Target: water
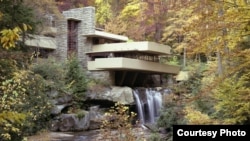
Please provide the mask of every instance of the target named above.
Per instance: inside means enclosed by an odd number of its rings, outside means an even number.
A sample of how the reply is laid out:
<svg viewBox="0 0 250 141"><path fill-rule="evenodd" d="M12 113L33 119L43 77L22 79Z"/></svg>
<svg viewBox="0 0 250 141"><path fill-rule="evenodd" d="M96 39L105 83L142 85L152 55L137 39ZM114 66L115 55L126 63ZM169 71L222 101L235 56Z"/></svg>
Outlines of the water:
<svg viewBox="0 0 250 141"><path fill-rule="evenodd" d="M136 102L137 109L139 118L139 120L143 125L145 123L144 112L143 113L144 109L144 105L143 105L141 100L140 99L138 93L139 95L138 90L135 90L134 93L135 98Z"/></svg>
<svg viewBox="0 0 250 141"><path fill-rule="evenodd" d="M160 115L160 113L162 106L162 94L158 91L149 88L142 91L140 91L137 89L134 90L134 94L136 102L137 112L139 120L141 124L148 123L155 123L157 119Z"/></svg>

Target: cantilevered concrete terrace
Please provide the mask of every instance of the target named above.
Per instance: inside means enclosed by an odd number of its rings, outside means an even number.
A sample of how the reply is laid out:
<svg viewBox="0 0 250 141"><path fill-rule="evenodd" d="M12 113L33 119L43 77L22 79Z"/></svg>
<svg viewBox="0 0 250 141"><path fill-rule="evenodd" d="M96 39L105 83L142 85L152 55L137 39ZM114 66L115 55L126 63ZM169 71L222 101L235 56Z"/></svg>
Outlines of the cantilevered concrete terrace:
<svg viewBox="0 0 250 141"><path fill-rule="evenodd" d="M53 49L53 50L57 49L57 45L55 39L56 38L43 36L37 35L30 35L31 37L26 39L25 42L26 45L32 47L38 47L46 49Z"/></svg>
<svg viewBox="0 0 250 141"><path fill-rule="evenodd" d="M88 70L130 70L145 71L157 73L164 73L177 74L179 71L179 67L171 65L163 64L141 60L127 58L121 57L117 57L119 58L98 58L94 60L96 61L89 61L88 64Z"/></svg>
<svg viewBox="0 0 250 141"><path fill-rule="evenodd" d="M108 44L94 45L91 52L86 53L91 59L88 63L88 70L114 70L118 71L122 70L135 71L140 71L154 73L161 73L176 74L179 72L180 68L177 66L159 63L159 55L166 55L170 54L170 47L165 45L159 44L158 43L143 41L145 42L134 42L116 43Z"/></svg>
<svg viewBox="0 0 250 141"><path fill-rule="evenodd" d="M119 35L106 32L96 30L92 33L84 34L81 35L83 36L90 37L94 37L101 38L110 39L114 41L127 41L128 39L128 37Z"/></svg>
<svg viewBox="0 0 250 141"><path fill-rule="evenodd" d="M113 53L118 52L141 52L153 54L160 55L166 55L171 54L170 51L170 47L166 45L159 44L154 42L144 41L140 42L127 42L119 43L105 44L93 45L92 50L92 51L86 54L102 53L106 53L113 52Z"/></svg>

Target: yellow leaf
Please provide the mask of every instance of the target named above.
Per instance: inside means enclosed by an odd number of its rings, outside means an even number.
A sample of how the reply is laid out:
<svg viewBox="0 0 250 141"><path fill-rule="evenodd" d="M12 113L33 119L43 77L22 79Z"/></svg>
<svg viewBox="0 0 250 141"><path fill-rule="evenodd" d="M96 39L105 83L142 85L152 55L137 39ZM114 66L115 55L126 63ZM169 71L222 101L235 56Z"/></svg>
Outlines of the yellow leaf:
<svg viewBox="0 0 250 141"><path fill-rule="evenodd" d="M17 27L16 26L13 30L12 32L10 29L9 30L9 31L14 33L17 33L21 30Z"/></svg>
<svg viewBox="0 0 250 141"><path fill-rule="evenodd" d="M27 25L30 30L32 30L32 27L29 25Z"/></svg>
<svg viewBox="0 0 250 141"><path fill-rule="evenodd" d="M26 24L23 23L23 27L24 31L27 31L27 27L28 28Z"/></svg>

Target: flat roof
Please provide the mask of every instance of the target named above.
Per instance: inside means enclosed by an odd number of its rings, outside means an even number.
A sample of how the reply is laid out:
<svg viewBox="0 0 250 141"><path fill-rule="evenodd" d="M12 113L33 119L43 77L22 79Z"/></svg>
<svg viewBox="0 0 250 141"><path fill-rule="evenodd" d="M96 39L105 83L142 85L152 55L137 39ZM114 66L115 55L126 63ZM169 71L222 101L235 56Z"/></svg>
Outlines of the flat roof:
<svg viewBox="0 0 250 141"><path fill-rule="evenodd" d="M95 31L94 33L82 34L83 36L90 37L97 37L109 39L117 41L128 41L128 37L120 35L110 33L96 30Z"/></svg>
<svg viewBox="0 0 250 141"><path fill-rule="evenodd" d="M111 43L95 45L92 46L92 51L88 52L85 53L88 54L102 53L119 52L136 52L134 51L142 52L159 55L167 55L172 53L170 51L171 47L167 45L163 45L158 43L146 41L142 41L140 42L134 42L116 43Z"/></svg>

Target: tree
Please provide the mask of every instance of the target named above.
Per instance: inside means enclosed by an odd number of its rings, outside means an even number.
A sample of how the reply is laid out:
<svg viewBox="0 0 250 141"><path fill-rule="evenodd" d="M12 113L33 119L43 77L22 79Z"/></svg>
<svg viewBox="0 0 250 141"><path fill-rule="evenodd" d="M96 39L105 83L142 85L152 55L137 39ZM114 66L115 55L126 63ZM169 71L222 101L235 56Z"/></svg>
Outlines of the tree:
<svg viewBox="0 0 250 141"><path fill-rule="evenodd" d="M232 50L236 48L245 33L242 32L242 29L244 29L248 23L243 20L250 18L247 15L248 11L239 3L232 3L229 1L193 1L188 4L190 5L185 5L185 9L190 9L193 16L188 19L189 23L189 26L183 28L185 33L183 42L175 49L181 50L185 47L189 47L187 49L189 55L201 54L205 54L210 61L216 60L218 63L218 69L217 74L221 75L223 71L222 68L226 69L225 68L224 59L229 55ZM235 23L235 20L240 21Z"/></svg>
<svg viewBox="0 0 250 141"><path fill-rule="evenodd" d="M33 9L24 5L23 1L21 0L2 0L0 3L0 7L2 15L0 26L0 29L13 29L17 27L21 28L21 30L24 30L23 24L25 24L31 26L33 32L36 28L36 24L40 21L35 20L34 14L33 13Z"/></svg>
<svg viewBox="0 0 250 141"><path fill-rule="evenodd" d="M65 78L66 80L66 85L68 85L68 88L69 90L72 94L75 108L81 108L84 104L86 88L87 88L87 83L85 75L81 65L80 64L77 58L72 54L72 55L69 59L68 63L67 64L67 70Z"/></svg>
<svg viewBox="0 0 250 141"><path fill-rule="evenodd" d="M44 25L49 26L54 26L52 25L48 21L54 21L59 19L63 17L62 16L57 6L57 4L55 0L49 0L37 1L27 0L23 0L24 5L27 7L28 7L32 8L34 16L36 17L36 21L37 20L39 19L38 24L39 22L39 26L36 32L39 32L44 29ZM40 33L36 33L38 34Z"/></svg>
<svg viewBox="0 0 250 141"><path fill-rule="evenodd" d="M228 124L249 124L250 122L250 102L249 104L250 96L250 90L249 86L250 78L249 68L248 71L241 75L240 76L237 72L233 77L227 78L215 89L215 93L214 97L217 101L215 105L216 113L216 118L217 118Z"/></svg>
<svg viewBox="0 0 250 141"><path fill-rule="evenodd" d="M71 8L75 8L87 6L94 6L95 0L56 0L54 1L58 4L57 5L60 12L68 10Z"/></svg>
<svg viewBox="0 0 250 141"><path fill-rule="evenodd" d="M124 26L125 32L124 30L125 35L127 35L130 39L139 41L145 39L144 34L144 27L140 25L142 20L142 11L145 7L145 3L139 0L136 0L132 1L128 1L127 5L121 10L118 17L116 18L119 20L121 20L124 25L123 28ZM115 24L114 22L113 24ZM112 33L112 30L111 31Z"/></svg>
<svg viewBox="0 0 250 141"><path fill-rule="evenodd" d="M96 20L99 27L103 27L104 23L106 23L111 19L112 15L110 0L95 0L96 12Z"/></svg>
<svg viewBox="0 0 250 141"><path fill-rule="evenodd" d="M184 47L187 47L187 52L188 56L193 58L197 54L204 54L208 60L206 72L205 70L202 75L203 76L201 89L198 96L192 97L193 100L200 99L206 96L212 105L210 109L211 112L211 108L217 115L208 114L208 112L202 113L211 117L208 119L218 120L222 123L241 124L249 123L249 117L247 116L249 111L249 90L245 87L249 86L249 67L249 63L247 55L249 53L249 49L246 45L250 42L246 39L249 37L249 19L250 21L249 12L249 3L243 0L237 1L226 0L222 1L220 0L216 1L208 0L206 1L188 1L190 2L183 7L191 11L186 13L189 15L187 20L188 24L181 28L183 36L184 37L181 43L176 44L176 50L183 50ZM172 34L168 34L165 39L168 40L167 37ZM181 7L179 10L183 10Z"/></svg>
<svg viewBox="0 0 250 141"><path fill-rule="evenodd" d="M33 72L26 70L19 70L15 72L14 71L13 77L2 82L1 86L0 84L1 100L0 113L5 112L13 112L17 114L25 114L25 120L22 125L23 128L20 129L22 134L21 135L34 133L43 128L46 127L46 123L48 122L48 118L50 114L50 111L51 105L48 98L47 94L45 92L45 82L43 78L39 75L33 73Z"/></svg>
<svg viewBox="0 0 250 141"><path fill-rule="evenodd" d="M112 25L113 22L113 26L107 26L107 30L116 33L116 30L111 30L113 29L109 27L116 27L114 24L117 24L113 21L122 21L123 25L127 25L121 27L125 27L126 35L130 38L134 40L148 40L155 41L159 42L161 38L162 34L162 30L166 16L166 14L161 14L167 12L167 3L161 0L148 0L144 1L136 0L134 1L128 1L127 4L122 3L123 7L123 9L120 5L120 12L113 12L117 16L107 25Z"/></svg>
<svg viewBox="0 0 250 141"><path fill-rule="evenodd" d="M15 27L12 29L4 29L0 32L1 34L1 40L2 48L7 49L14 48L16 47L16 43L20 38L20 34L22 34L22 33L27 31L29 29L27 28L32 29L31 26L28 25L28 26L25 24L24 23L22 27Z"/></svg>
<svg viewBox="0 0 250 141"><path fill-rule="evenodd" d="M34 132L40 129L40 125L44 125L46 124L34 125L37 123L45 121L48 116L48 102L42 88L43 85L41 77L34 75L29 71L22 70L24 65L27 60L28 55L19 49L23 46L18 43L21 36L24 37L25 33L35 29L30 27L35 25L36 21L35 21L33 16L32 9L24 5L22 0L2 0L0 3L1 14L0 23L1 40L0 53L0 67L1 71L0 96L1 101L0 108L0 140L12 140L19 141L23 140L24 133L31 132L26 129L30 129ZM24 53L26 61L22 59Z"/></svg>

